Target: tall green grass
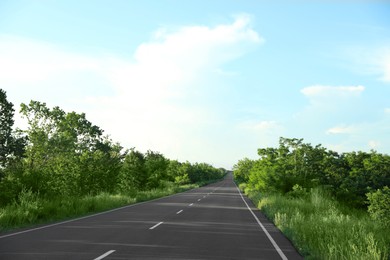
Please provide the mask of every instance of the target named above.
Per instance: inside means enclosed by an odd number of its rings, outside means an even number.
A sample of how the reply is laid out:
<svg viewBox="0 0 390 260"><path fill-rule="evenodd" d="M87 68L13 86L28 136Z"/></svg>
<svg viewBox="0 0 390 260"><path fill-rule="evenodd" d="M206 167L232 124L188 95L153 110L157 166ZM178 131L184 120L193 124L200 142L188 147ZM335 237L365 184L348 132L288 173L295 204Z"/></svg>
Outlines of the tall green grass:
<svg viewBox="0 0 390 260"><path fill-rule="evenodd" d="M246 191L249 196L258 206L293 243L294 245L306 259L352 259L356 260L377 259L389 259L390 234L390 230L373 221L366 212L361 210L351 209L336 202L325 192L320 189L315 189L307 193L307 196L299 197L286 196L275 194L262 194L247 190Z"/></svg>
<svg viewBox="0 0 390 260"><path fill-rule="evenodd" d="M198 184L178 185L171 183L166 183L164 188L155 189L146 191L130 191L126 194L113 194L103 193L96 195L90 195L79 197L43 198L29 190L25 190L20 193L18 200L11 204L0 209L0 233L12 229L63 220L86 215L111 209L157 198L198 187Z"/></svg>

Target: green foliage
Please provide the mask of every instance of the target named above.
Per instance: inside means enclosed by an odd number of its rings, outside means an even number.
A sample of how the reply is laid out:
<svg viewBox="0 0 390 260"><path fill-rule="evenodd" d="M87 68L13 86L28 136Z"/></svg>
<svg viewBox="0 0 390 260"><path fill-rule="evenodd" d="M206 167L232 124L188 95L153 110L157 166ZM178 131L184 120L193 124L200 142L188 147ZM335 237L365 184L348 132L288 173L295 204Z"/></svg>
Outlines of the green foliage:
<svg viewBox="0 0 390 260"><path fill-rule="evenodd" d="M26 138L17 131L16 132L12 129L14 122L13 118L14 114L13 104L7 100L7 96L4 90L0 89L0 179L4 176L3 171L5 167L9 166L14 160L22 157L24 153Z"/></svg>
<svg viewBox="0 0 390 260"><path fill-rule="evenodd" d="M12 143L12 127L14 123L13 117L14 113L13 104L7 100L6 92L0 89L0 167L5 167L7 163L7 159L11 152L10 144Z"/></svg>
<svg viewBox="0 0 390 260"><path fill-rule="evenodd" d="M363 152L351 152L351 153L344 154L343 160L344 159L347 171L339 183L339 189L335 189L335 193L338 198L356 207L364 207L366 204L366 193L382 188L385 186L390 186L390 156L376 153L376 152L367 153Z"/></svg>
<svg viewBox="0 0 390 260"><path fill-rule="evenodd" d="M165 158L162 154L148 150L145 156L145 164L144 166L148 176L147 181L144 186L148 189L152 189L156 188L160 186L160 182L165 181L170 179L168 175L167 170L169 164L169 160Z"/></svg>
<svg viewBox="0 0 390 260"><path fill-rule="evenodd" d="M5 228L8 226L19 225L22 223L35 223L39 217L39 213L42 208L41 206L41 202L38 195L34 193L30 190L23 189L19 194L18 199L11 204L4 208L0 210L0 218L1 228Z"/></svg>
<svg viewBox="0 0 390 260"><path fill-rule="evenodd" d="M251 168L252 169L254 162L254 161L247 158L245 158L243 159L238 161L238 163L233 166L233 172L235 180L239 183L248 182L250 173Z"/></svg>
<svg viewBox="0 0 390 260"><path fill-rule="evenodd" d="M189 177L187 173L183 174L185 175L179 175L175 177L175 183L183 185L185 184L189 184L190 182L190 181Z"/></svg>
<svg viewBox="0 0 390 260"><path fill-rule="evenodd" d="M48 108L45 103L31 101L29 105L21 104L21 114L28 119L29 128L25 131L29 139L24 162L24 172L20 179L24 186L29 187L35 192L39 192L43 196L69 196L85 194L97 194L101 192L113 192L117 185L117 176L121 167L122 154L120 146L103 136L103 131L86 119L85 114L78 114L74 112L66 113L58 107Z"/></svg>
<svg viewBox="0 0 390 260"><path fill-rule="evenodd" d="M192 165L188 162L184 164L185 171L186 171L191 182L192 183L205 182L222 178L226 173L224 169L217 169L210 165L206 163L196 163Z"/></svg>
<svg viewBox="0 0 390 260"><path fill-rule="evenodd" d="M309 197L309 193L307 189L300 186L300 185L297 184L293 186L292 191L291 191L286 194L288 197L297 198L307 198L308 195Z"/></svg>
<svg viewBox="0 0 390 260"><path fill-rule="evenodd" d="M169 163L167 170L167 173L169 177L169 180L173 181L178 184L180 185L189 184L190 182L189 176L188 175L187 170L190 164L189 163L187 164L181 163L176 160L170 160Z"/></svg>
<svg viewBox="0 0 390 260"><path fill-rule="evenodd" d="M377 191L373 192L367 193L368 200L369 202L368 211L373 219L379 222L380 223L385 227L390 228L390 191L389 187L386 186L382 189L378 189Z"/></svg>
<svg viewBox="0 0 390 260"><path fill-rule="evenodd" d="M140 152L135 150L133 147L125 157L119 176L119 187L122 192L128 192L134 189L141 190L146 187L147 177L147 173L144 167L145 161L145 156Z"/></svg>

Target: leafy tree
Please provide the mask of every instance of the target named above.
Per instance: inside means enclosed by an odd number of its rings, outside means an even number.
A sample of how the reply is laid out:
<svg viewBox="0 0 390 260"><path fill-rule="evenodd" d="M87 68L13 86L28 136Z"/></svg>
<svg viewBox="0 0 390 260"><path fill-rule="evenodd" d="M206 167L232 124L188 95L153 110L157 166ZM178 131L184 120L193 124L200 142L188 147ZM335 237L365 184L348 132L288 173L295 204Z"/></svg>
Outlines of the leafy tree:
<svg viewBox="0 0 390 260"><path fill-rule="evenodd" d="M26 139L18 130L17 132L13 131L14 119L14 111L13 104L7 100L7 96L4 90L0 89L0 170L5 168L13 159L20 159L24 155L26 143Z"/></svg>
<svg viewBox="0 0 390 260"><path fill-rule="evenodd" d="M4 90L0 89L0 192L0 205L6 205L13 201L22 188L20 181L20 176L23 172L22 161L25 151L26 141L26 137L22 135L19 130L15 131L13 130L14 118L13 120L14 114L13 104L7 100L7 96Z"/></svg>
<svg viewBox="0 0 390 260"><path fill-rule="evenodd" d="M130 192L134 190L142 190L146 188L148 178L146 170L144 166L145 162L145 156L140 152L135 150L133 147L127 154L124 159L123 165L120 171L118 182L119 187L122 192Z"/></svg>
<svg viewBox="0 0 390 260"><path fill-rule="evenodd" d="M361 152L353 152L344 154L343 158L347 169L347 174L342 179L338 188L335 193L338 198L356 207L365 207L366 203L366 193L390 185L390 156L379 154L373 151L371 153Z"/></svg>
<svg viewBox="0 0 390 260"><path fill-rule="evenodd" d="M145 156L145 169L147 173L148 178L147 181L147 188L152 189L152 188L156 188L161 185L160 184L161 181L167 181L169 180L167 172L167 167L168 169L169 162L162 154L148 150Z"/></svg>
<svg viewBox="0 0 390 260"><path fill-rule="evenodd" d="M121 147L114 145L108 138L103 136L103 130L89 122L86 118L85 114L67 113L58 107L48 108L45 103L31 101L29 105L21 104L21 114L28 119L29 127L26 131L29 138L24 179L24 183L31 187L33 191L48 195L58 195L95 194L102 191L113 191L116 186L117 175L119 171L121 158L120 153Z"/></svg>
<svg viewBox="0 0 390 260"><path fill-rule="evenodd" d="M189 176L190 180L192 180L192 182L205 182L218 179L222 177L225 173L224 169L217 169L212 166L212 165L205 163L196 163L192 165L191 166L191 170Z"/></svg>
<svg viewBox="0 0 390 260"><path fill-rule="evenodd" d="M344 160L345 155L332 151L327 151L325 156L322 161L323 175L319 176L321 184L330 187L333 191L337 190L340 186L344 179L348 177L349 171L348 166L345 159Z"/></svg>
<svg viewBox="0 0 390 260"><path fill-rule="evenodd" d="M304 191L314 187L320 186L328 190L339 200L353 207L365 207L366 203L366 194L390 185L390 156L371 151L370 153L364 152L354 152L339 154L333 151L329 151L320 145L313 146L303 142L303 139L291 139L280 137L279 148L264 148L258 149L259 159L251 162L246 159L240 161L235 167L235 173L236 179L247 180L249 188L264 192L276 192L293 194L298 194L300 190Z"/></svg>
<svg viewBox="0 0 390 260"><path fill-rule="evenodd" d="M189 177L187 173L182 174L184 175L180 175L176 176L174 182L180 185L189 184L190 182L190 181Z"/></svg>
<svg viewBox="0 0 390 260"><path fill-rule="evenodd" d="M233 172L235 180L239 183L247 183L249 179L249 174L254 164L254 161L247 158L245 158L243 159L238 161L238 163L233 166Z"/></svg>
<svg viewBox="0 0 390 260"><path fill-rule="evenodd" d="M112 193L115 191L118 185L118 176L120 175L120 171L123 164L122 161L125 156L121 153L122 147L118 144L113 144L111 140L106 137L102 142L97 144L96 149L89 151L84 151L79 157L79 162L81 170L79 176L79 185L81 193L96 194L102 191Z"/></svg>
<svg viewBox="0 0 390 260"><path fill-rule="evenodd" d="M167 169L167 176L169 181L173 181L180 184L186 184L185 181L181 180L180 179L186 174L183 170L182 163L176 160L169 160L168 166ZM189 183L188 174L187 176L188 182L186 183Z"/></svg>
<svg viewBox="0 0 390 260"><path fill-rule="evenodd" d="M322 161L325 155L325 149L320 146L313 147L309 144L303 143L303 139L296 139L280 138L279 144L279 148L266 148L258 149L258 152L260 159L254 162L249 172L249 186L264 192L271 191L276 191L286 193L292 190L295 185L299 185L300 187L309 188L317 185L322 174Z"/></svg>
<svg viewBox="0 0 390 260"><path fill-rule="evenodd" d="M12 127L14 123L13 117L14 113L13 104L7 100L6 92L0 88L0 167L5 167L7 163L7 159L11 152L12 134Z"/></svg>

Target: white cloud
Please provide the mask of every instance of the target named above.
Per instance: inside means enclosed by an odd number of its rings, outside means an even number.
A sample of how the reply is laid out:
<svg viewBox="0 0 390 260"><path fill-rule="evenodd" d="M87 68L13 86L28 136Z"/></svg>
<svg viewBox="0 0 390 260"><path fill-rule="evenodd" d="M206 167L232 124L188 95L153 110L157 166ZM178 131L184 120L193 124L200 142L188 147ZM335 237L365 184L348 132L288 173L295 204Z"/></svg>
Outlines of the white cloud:
<svg viewBox="0 0 390 260"><path fill-rule="evenodd" d="M194 88L194 82L210 73L217 71L221 65L242 55L248 51L244 47L248 45L252 46L262 41L259 35L249 27L249 19L245 16L237 18L233 24L219 25L213 28L205 26L192 26L182 27L177 31L169 33L164 29L159 29L155 36L151 41L141 44L136 50L134 56L136 63L118 63L110 75L110 78L121 93L122 92L138 96L135 100L155 99L159 100L171 97L182 97L193 92L187 88Z"/></svg>
<svg viewBox="0 0 390 260"><path fill-rule="evenodd" d="M261 121L257 122L253 121L249 121L241 123L239 127L248 130L258 132L266 132L273 131L279 128L281 128L280 127L276 121Z"/></svg>
<svg viewBox="0 0 390 260"><path fill-rule="evenodd" d="M217 155L227 152L229 144L224 140L232 138L223 134L227 126L220 111L213 108L209 101L224 96L223 91L209 91L222 89L217 78L226 77L221 71L224 64L240 57L264 41L251 27L249 16L241 15L229 24L221 24L213 27L205 26L185 26L173 31L168 28L160 28L149 41L140 44L133 54L133 61L111 56L90 56L69 52L49 43L9 36L0 36L0 84L7 87L12 96L19 101L28 102L27 98L45 101L52 105L58 105L65 109L85 112L90 120L101 127L116 140L128 147L134 146L141 150L154 149L182 160L221 162ZM218 151L204 148L216 144ZM225 153L225 160L234 160ZM214 98L209 95L219 95Z"/></svg>
<svg viewBox="0 0 390 260"><path fill-rule="evenodd" d="M158 30L153 41L141 44L136 51L135 58L139 64L153 65L158 67L163 66L188 69L194 72L206 66L211 67L218 66L222 63L231 60L240 56L247 51L241 46L237 46L238 43L242 44L249 43L259 43L263 41L256 32L249 27L250 19L246 16L240 16L235 20L233 24L223 25L219 25L213 28L205 26L191 26L183 27L173 33L169 33L163 29ZM188 60L189 56L192 59Z"/></svg>
<svg viewBox="0 0 390 260"><path fill-rule="evenodd" d="M20 102L28 103L31 99L46 102L50 105L57 105L62 106L66 109L74 109L68 103L77 99L77 101L89 92L97 94L112 92L108 90L112 87L105 85L106 77L106 67L107 59L102 57L93 57L64 50L58 46L53 44L36 40L21 37L6 35L0 35L0 86L7 91L7 96L14 102L16 111Z"/></svg>
<svg viewBox="0 0 390 260"><path fill-rule="evenodd" d="M383 73L382 73L383 75L381 79L386 82L390 83L390 49L388 49L386 54L384 55L382 60L379 63L382 68Z"/></svg>
<svg viewBox="0 0 390 260"><path fill-rule="evenodd" d="M278 141L280 136L285 136L285 129L283 125L277 121L271 120L255 121L257 120L248 120L239 123L234 127L231 128L234 129L234 136L233 141L235 145L233 150L242 151L243 154L248 157L248 152L254 152L249 157L255 159L258 157L256 152L259 147L274 147L278 145ZM242 159L243 156L237 158L235 161Z"/></svg>
<svg viewBox="0 0 390 260"><path fill-rule="evenodd" d="M385 114L390 114L390 108L385 108L384 111Z"/></svg>
<svg viewBox="0 0 390 260"><path fill-rule="evenodd" d="M326 131L327 134L351 134L355 132L356 132L356 128L352 126L336 126L331 128Z"/></svg>
<svg viewBox="0 0 390 260"><path fill-rule="evenodd" d="M336 97L346 97L357 96L361 94L365 89L365 87L360 85L358 86L334 86L318 85L315 85L307 87L301 89L301 93L310 98Z"/></svg>
<svg viewBox="0 0 390 260"><path fill-rule="evenodd" d="M55 46L46 42L42 42L34 40L18 37L6 35L2 35L0 38L0 82L9 84L22 83L42 82L61 73L72 71L86 71L97 70L99 67L99 61L95 59L90 58L79 55L61 51Z"/></svg>
<svg viewBox="0 0 390 260"><path fill-rule="evenodd" d="M378 149L376 148L380 147L381 143L379 141L371 140L368 142L368 147L371 149Z"/></svg>
<svg viewBox="0 0 390 260"><path fill-rule="evenodd" d="M366 151L369 149L374 149L380 152L388 152L387 148L390 144L387 137L390 129L389 126L389 119L384 118L379 121L367 122L350 125L342 125L331 128L326 133L333 136L333 140L337 143L329 144L326 146L339 152L345 152L356 151L361 150Z"/></svg>
<svg viewBox="0 0 390 260"><path fill-rule="evenodd" d="M296 114L296 118L300 118L306 122L316 122L317 125L322 125L321 128L325 127L324 122L344 122L352 117L356 118L359 111L362 107L362 99L360 98L366 87L360 85L354 86L339 86L317 85L313 85L301 89L300 92L308 99L309 103L304 110Z"/></svg>
<svg viewBox="0 0 390 260"><path fill-rule="evenodd" d="M370 150L376 150L379 152L386 153L386 151L381 151L381 149L385 147L386 141L382 140L382 141L363 138L360 136L351 136L349 137L344 139L340 143L336 144L327 144L324 146L331 150L336 151L340 153L356 151L364 151L368 152Z"/></svg>
<svg viewBox="0 0 390 260"><path fill-rule="evenodd" d="M347 51L348 55L354 63L354 69L361 73L372 75L377 75L378 79L386 83L390 83L390 47L386 46L382 47L362 48L351 48Z"/></svg>

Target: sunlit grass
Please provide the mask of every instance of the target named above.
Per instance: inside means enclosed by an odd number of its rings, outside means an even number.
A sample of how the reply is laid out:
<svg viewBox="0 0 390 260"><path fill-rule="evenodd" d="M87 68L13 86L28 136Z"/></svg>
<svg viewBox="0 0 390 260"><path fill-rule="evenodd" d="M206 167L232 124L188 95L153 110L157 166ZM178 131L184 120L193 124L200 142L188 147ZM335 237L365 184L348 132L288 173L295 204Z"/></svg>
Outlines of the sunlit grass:
<svg viewBox="0 0 390 260"><path fill-rule="evenodd" d="M257 192L249 192L249 196L258 206L293 243L302 255L307 259L389 259L390 229L384 229L380 224L373 221L365 211L359 210L351 209L339 204L319 189L314 189L304 198L295 198L274 194L262 195Z"/></svg>
<svg viewBox="0 0 390 260"><path fill-rule="evenodd" d="M97 195L88 195L81 197L42 198L30 191L23 191L20 195L18 200L4 208L0 208L0 232L12 229L63 220L95 213L136 203L166 196L194 188L199 187L198 183L178 186L172 183L168 183L162 188L145 191L129 191L128 194L115 194L101 193Z"/></svg>

